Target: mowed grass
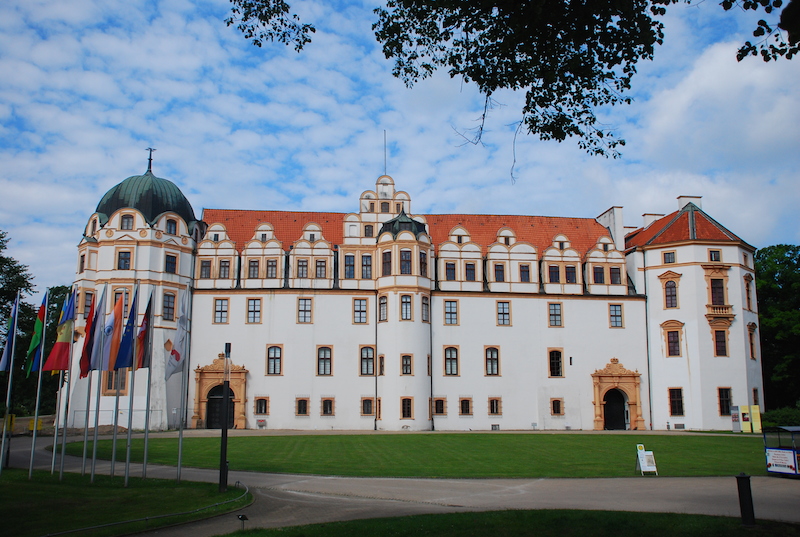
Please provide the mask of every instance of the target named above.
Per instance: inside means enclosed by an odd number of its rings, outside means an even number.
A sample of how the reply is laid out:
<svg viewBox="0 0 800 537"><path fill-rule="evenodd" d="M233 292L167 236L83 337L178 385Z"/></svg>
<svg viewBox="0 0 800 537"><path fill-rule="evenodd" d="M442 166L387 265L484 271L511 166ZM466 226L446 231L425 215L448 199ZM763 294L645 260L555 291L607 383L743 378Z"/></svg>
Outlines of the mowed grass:
<svg viewBox="0 0 800 537"><path fill-rule="evenodd" d="M216 484L168 481L152 479L129 479L129 486L125 489L123 479L97 475L93 484L88 475L64 474L63 481L48 472L35 472L32 480L28 480L28 470L5 469L0 477L0 517L3 537L32 537L112 523L191 511L237 498L244 493L243 489L230 488L226 493L219 493ZM240 500L186 515L167 517L91 530L83 530L73 535L97 537L120 535L208 517L238 509L250 503L253 496L247 495Z"/></svg>
<svg viewBox="0 0 800 537"><path fill-rule="evenodd" d="M231 470L349 476L424 477L455 478L560 477L622 477L635 475L636 445L641 443L654 453L660 476L706 476L733 475L744 472L750 475L766 475L762 439L750 436L575 434L502 434L482 433L460 434L435 433L429 434L308 435L228 437L228 458ZM183 465L191 467L218 468L220 443L219 438L184 438ZM177 439L151 439L148 458L149 463L175 465L177 461ZM107 459L111 458L111 440L98 442L98 457ZM132 457L139 462L142 457L143 441L139 439L133 443ZM71 454L80 456L83 444L73 444L68 447ZM117 459L124 460L124 441L118 444Z"/></svg>
<svg viewBox="0 0 800 537"><path fill-rule="evenodd" d="M657 513L610 512L568 510L540 510L536 511L507 511L414 516L352 521L271 529L239 531L229 535L236 537L348 537L355 535L362 537L481 537L490 536L581 537L585 536L636 537L655 535L667 535L671 537L701 536L706 537L764 537L771 536L800 537L800 526L776 522L759 522L756 528L743 528L740 519L719 517Z"/></svg>

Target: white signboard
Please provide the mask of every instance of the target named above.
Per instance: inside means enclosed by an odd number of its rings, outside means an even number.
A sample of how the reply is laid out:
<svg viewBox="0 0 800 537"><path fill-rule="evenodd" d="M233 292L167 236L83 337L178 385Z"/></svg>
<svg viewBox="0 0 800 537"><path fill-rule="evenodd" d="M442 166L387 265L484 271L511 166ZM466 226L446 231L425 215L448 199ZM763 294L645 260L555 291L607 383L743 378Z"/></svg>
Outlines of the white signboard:
<svg viewBox="0 0 800 537"><path fill-rule="evenodd" d="M636 470L641 472L641 476L646 472L651 472L658 475L655 459L652 451L646 451L644 444L637 444L637 455Z"/></svg>
<svg viewBox="0 0 800 537"><path fill-rule="evenodd" d="M784 449L766 448L766 456L767 470L771 472L789 474L798 474L797 463L794 451Z"/></svg>

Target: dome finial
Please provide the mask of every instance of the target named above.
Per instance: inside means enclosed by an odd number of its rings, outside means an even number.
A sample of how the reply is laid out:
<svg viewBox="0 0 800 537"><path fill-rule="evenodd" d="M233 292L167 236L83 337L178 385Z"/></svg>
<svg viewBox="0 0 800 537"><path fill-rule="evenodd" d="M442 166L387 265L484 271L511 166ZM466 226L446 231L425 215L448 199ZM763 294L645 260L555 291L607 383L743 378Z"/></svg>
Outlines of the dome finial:
<svg viewBox="0 0 800 537"><path fill-rule="evenodd" d="M150 151L149 152L148 163L148 167L147 171L148 173L152 173L152 157L153 151L157 150L153 148L147 148L146 150Z"/></svg>

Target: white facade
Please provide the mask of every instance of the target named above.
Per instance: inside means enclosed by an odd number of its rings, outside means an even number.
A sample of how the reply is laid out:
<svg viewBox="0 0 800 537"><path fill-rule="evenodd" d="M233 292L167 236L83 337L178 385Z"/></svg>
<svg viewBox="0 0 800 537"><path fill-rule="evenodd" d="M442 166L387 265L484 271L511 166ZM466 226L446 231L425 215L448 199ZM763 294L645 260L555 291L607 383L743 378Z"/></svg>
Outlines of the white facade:
<svg viewBox="0 0 800 537"><path fill-rule="evenodd" d="M164 316L164 295L192 291L188 426L218 428L224 344L233 344L229 365L235 427L282 429L479 430L644 428L729 429L731 404L758 404L762 389L752 264L753 249L707 216L694 199L680 198L681 210L625 235L621 207L613 207L596 219L487 215L411 215L411 198L384 175L359 198L357 214L205 209L201 222L187 223L180 215L168 212L150 222L134 207L121 207L100 226L91 220L79 249L85 260L76 283L83 292L131 287L135 281L154 293L156 318L151 413L155 428L175 427L180 398L180 375L163 382L163 344L175 335L176 312ZM87 390L83 380L74 387L71 422L82 425ZM146 370L136 376L135 427L143 423ZM133 249L132 269L120 270L119 255L126 248ZM178 259L174 272L163 267L167 251ZM122 230L121 216L134 215L134 229ZM115 396L101 395L101 409L113 408ZM167 220L180 222L173 234L166 233ZM111 421L101 410L100 421Z"/></svg>

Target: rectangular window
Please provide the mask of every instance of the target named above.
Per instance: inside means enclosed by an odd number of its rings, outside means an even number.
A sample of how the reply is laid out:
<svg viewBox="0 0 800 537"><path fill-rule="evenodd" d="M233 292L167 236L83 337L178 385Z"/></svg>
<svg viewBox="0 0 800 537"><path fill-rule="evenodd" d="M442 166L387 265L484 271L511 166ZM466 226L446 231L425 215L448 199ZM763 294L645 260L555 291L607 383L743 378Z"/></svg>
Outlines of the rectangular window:
<svg viewBox="0 0 800 537"><path fill-rule="evenodd" d="M445 301L445 324L450 325L454 325L458 324L458 320L457 301Z"/></svg>
<svg viewBox="0 0 800 537"><path fill-rule="evenodd" d="M671 264L676 262L675 257L675 252L664 252L663 255L663 263L666 264Z"/></svg>
<svg viewBox="0 0 800 537"><path fill-rule="evenodd" d="M759 393L758 388L753 388L752 392L753 396L753 405L758 405L760 404Z"/></svg>
<svg viewBox="0 0 800 537"><path fill-rule="evenodd" d="M278 346L270 346L268 349L268 360L267 375L280 375L282 370L282 348Z"/></svg>
<svg viewBox="0 0 800 537"><path fill-rule="evenodd" d="M485 374L488 376L495 376L499 375L499 352L497 348L493 347L487 347L485 353Z"/></svg>
<svg viewBox="0 0 800 537"><path fill-rule="evenodd" d="M402 419L413 419L412 408L412 398L401 398Z"/></svg>
<svg viewBox="0 0 800 537"><path fill-rule="evenodd" d="M720 262L721 260L721 251L719 250L709 250L709 260L712 262Z"/></svg>
<svg viewBox="0 0 800 537"><path fill-rule="evenodd" d="M215 306L214 323L228 323L228 299L215 299Z"/></svg>
<svg viewBox="0 0 800 537"><path fill-rule="evenodd" d="M731 416L731 388L718 388L719 412L721 416Z"/></svg>
<svg viewBox="0 0 800 537"><path fill-rule="evenodd" d="M401 320L412 320L412 310L411 295L401 295Z"/></svg>
<svg viewBox="0 0 800 537"><path fill-rule="evenodd" d="M609 271L610 273L610 283L616 285L621 284L621 271L620 267L611 267Z"/></svg>
<svg viewBox="0 0 800 537"><path fill-rule="evenodd" d="M123 315L127 315L129 304L129 294L127 289L118 289L120 290L115 290L114 295L114 304L116 305L120 298L122 298L123 304Z"/></svg>
<svg viewBox="0 0 800 537"><path fill-rule="evenodd" d="M621 304L609 304L610 327L623 327L622 306Z"/></svg>
<svg viewBox="0 0 800 537"><path fill-rule="evenodd" d="M725 305L724 286L724 281L721 279L711 279L711 295L712 305Z"/></svg>
<svg viewBox="0 0 800 537"><path fill-rule="evenodd" d="M495 264L494 267L495 277L495 281L498 282L504 282L504 271L505 265L501 264Z"/></svg>
<svg viewBox="0 0 800 537"><path fill-rule="evenodd" d="M86 257L85 255L81 255L80 258L79 269L79 273L83 273L85 270L85 265Z"/></svg>
<svg viewBox="0 0 800 537"><path fill-rule="evenodd" d="M401 355L401 375L412 375L412 355Z"/></svg>
<svg viewBox="0 0 800 537"><path fill-rule="evenodd" d="M166 232L167 234L176 235L177 233L177 224L175 220L168 219L166 223Z"/></svg>
<svg viewBox="0 0 800 537"><path fill-rule="evenodd" d="M725 330L714 330L715 348L715 356L727 356L727 334Z"/></svg>
<svg viewBox="0 0 800 537"><path fill-rule="evenodd" d="M269 259L267 262L267 269L266 278L277 278L277 260L273 259Z"/></svg>
<svg viewBox="0 0 800 537"><path fill-rule="evenodd" d="M502 415L502 406L500 398L490 398L488 401L488 411L489 415Z"/></svg>
<svg viewBox="0 0 800 537"><path fill-rule="evenodd" d="M328 347L318 347L318 369L317 374L320 376L328 376L332 375L332 362L331 349Z"/></svg>
<svg viewBox="0 0 800 537"><path fill-rule="evenodd" d="M382 253L382 276L387 276L391 275L392 271L391 262L391 251L387 251Z"/></svg>
<svg viewBox="0 0 800 537"><path fill-rule="evenodd" d="M750 357L753 361L757 359L756 348L755 333L751 331L748 333L749 339L749 349ZM84 310L87 311L89 310Z"/></svg>
<svg viewBox="0 0 800 537"><path fill-rule="evenodd" d="M326 260L316 260L316 278L323 279L327 277L326 264Z"/></svg>
<svg viewBox="0 0 800 537"><path fill-rule="evenodd" d="M326 416L334 416L334 399L321 399L321 415Z"/></svg>
<svg viewBox="0 0 800 537"><path fill-rule="evenodd" d="M296 401L296 415L301 416L308 416L308 402L309 402L307 398L297 398Z"/></svg>
<svg viewBox="0 0 800 537"><path fill-rule="evenodd" d="M373 236L373 225L365 225L364 228L364 236L368 238L374 237ZM374 204L370 203L370 212L374 212Z"/></svg>
<svg viewBox="0 0 800 537"><path fill-rule="evenodd" d="M371 347L361 347L361 364L360 371L362 376L370 376L374 375L374 349Z"/></svg>
<svg viewBox="0 0 800 537"><path fill-rule="evenodd" d="M297 278L308 278L308 261L303 259L297 261Z"/></svg>
<svg viewBox="0 0 800 537"><path fill-rule="evenodd" d="M298 301L298 323L311 323L312 315L312 299L308 298L299 298Z"/></svg>
<svg viewBox="0 0 800 537"><path fill-rule="evenodd" d="M433 400L433 415L446 415L446 399L442 398L437 398Z"/></svg>
<svg viewBox="0 0 800 537"><path fill-rule="evenodd" d="M345 264L344 279L355 279L355 255L345 255Z"/></svg>
<svg viewBox="0 0 800 537"><path fill-rule="evenodd" d="M420 275L427 278L428 274L427 253L420 251Z"/></svg>
<svg viewBox="0 0 800 537"><path fill-rule="evenodd" d="M388 300L386 296L381 296L379 299L379 321L387 321L388 317Z"/></svg>
<svg viewBox="0 0 800 537"><path fill-rule="evenodd" d="M353 303L354 305L354 317L353 322L357 324L363 324L367 322L367 299L354 299Z"/></svg>
<svg viewBox="0 0 800 537"><path fill-rule="evenodd" d="M211 278L211 260L201 260L200 265L200 279L206 279Z"/></svg>
<svg viewBox="0 0 800 537"><path fill-rule="evenodd" d="M668 345L667 354L669 356L680 356L680 331L667 331L667 347Z"/></svg>
<svg viewBox="0 0 800 537"><path fill-rule="evenodd" d="M132 230L133 228L134 223L134 219L132 215L122 215L121 220L121 229L124 230Z"/></svg>
<svg viewBox="0 0 800 537"><path fill-rule="evenodd" d="M562 399L551 399L551 415L564 415L564 407Z"/></svg>
<svg viewBox="0 0 800 537"><path fill-rule="evenodd" d="M94 293L90 291L86 291L84 295L84 318L88 320L91 309L92 303L93 303Z"/></svg>
<svg viewBox="0 0 800 537"><path fill-rule="evenodd" d="M557 265L548 265L548 281L551 283L560 283L560 267Z"/></svg>
<svg viewBox="0 0 800 537"><path fill-rule="evenodd" d="M467 398L461 398L459 401L459 415L472 415L472 410L471 399Z"/></svg>
<svg viewBox="0 0 800 537"><path fill-rule="evenodd" d="M577 283L577 275L575 266L570 265L565 267L565 277L566 283L572 284Z"/></svg>
<svg viewBox="0 0 800 537"><path fill-rule="evenodd" d="M365 416L369 416L374 415L373 404L373 398L362 398L361 403L361 415Z"/></svg>
<svg viewBox="0 0 800 537"><path fill-rule="evenodd" d="M259 260L249 260L248 265L248 278L253 279L257 279L259 276Z"/></svg>
<svg viewBox="0 0 800 537"><path fill-rule="evenodd" d="M422 300L421 313L423 323L424 322L430 322L430 300L428 296L423 296L421 300Z"/></svg>
<svg viewBox="0 0 800 537"><path fill-rule="evenodd" d="M372 279L372 261L370 255L362 255L361 260L362 275L361 278L364 279Z"/></svg>
<svg viewBox="0 0 800 537"><path fill-rule="evenodd" d="M464 273L464 278L469 282L475 282L475 263L466 263Z"/></svg>
<svg viewBox="0 0 800 537"><path fill-rule="evenodd" d="M530 282L530 266L526 264L522 265L521 264L519 268L520 274L520 281L525 283Z"/></svg>
<svg viewBox="0 0 800 537"><path fill-rule="evenodd" d="M445 349L445 375L452 376L457 376L459 371L458 356L458 350L453 347L449 347Z"/></svg>
<svg viewBox="0 0 800 537"><path fill-rule="evenodd" d="M117 270L129 270L131 267L131 252L127 251L119 251L118 254L118 259Z"/></svg>
<svg viewBox="0 0 800 537"><path fill-rule="evenodd" d="M554 327L558 327L562 326L562 304L558 303L549 303L549 326Z"/></svg>
<svg viewBox="0 0 800 537"><path fill-rule="evenodd" d="M226 279L230 277L230 260L221 260L219 266L219 273L218 277L221 279Z"/></svg>
<svg viewBox="0 0 800 537"><path fill-rule="evenodd" d="M456 279L455 264L454 262L449 262L445 264L446 281L453 281Z"/></svg>
<svg viewBox="0 0 800 537"><path fill-rule="evenodd" d="M175 318L175 295L170 293L165 293L163 296L163 303L162 316L163 320L168 321L173 321Z"/></svg>
<svg viewBox="0 0 800 537"><path fill-rule="evenodd" d="M177 258L175 255L167 254L165 256L165 273L176 274L177 272Z"/></svg>
<svg viewBox="0 0 800 537"><path fill-rule="evenodd" d="M551 350L549 353L549 377L563 377L563 361L562 352L558 350Z"/></svg>
<svg viewBox="0 0 800 537"><path fill-rule="evenodd" d="M121 368L121 369L103 372L102 385L103 386L102 395L107 396L111 396L116 395L118 388L120 395L127 395L127 368Z"/></svg>
<svg viewBox="0 0 800 537"><path fill-rule="evenodd" d="M604 284L605 280L604 275L604 267L596 265L593 268L593 280L595 284Z"/></svg>
<svg viewBox="0 0 800 537"><path fill-rule="evenodd" d="M259 415L268 415L268 398L255 398L255 405L254 414Z"/></svg>
<svg viewBox="0 0 800 537"><path fill-rule="evenodd" d="M261 323L261 299L248 299L247 302L248 305L247 320L248 323Z"/></svg>
<svg viewBox="0 0 800 537"><path fill-rule="evenodd" d="M411 256L412 252L409 250L401 250L400 255L400 273L405 275L412 273L412 269Z"/></svg>
<svg viewBox="0 0 800 537"><path fill-rule="evenodd" d="M502 302L498 301L497 304L497 325L510 325L510 302Z"/></svg>
<svg viewBox="0 0 800 537"><path fill-rule="evenodd" d="M671 416L684 416L684 410L682 392L682 388L670 388L669 391L670 413Z"/></svg>
<svg viewBox="0 0 800 537"><path fill-rule="evenodd" d="M677 285L675 281L671 280L666 282L664 287L665 295L665 308L677 308Z"/></svg>

